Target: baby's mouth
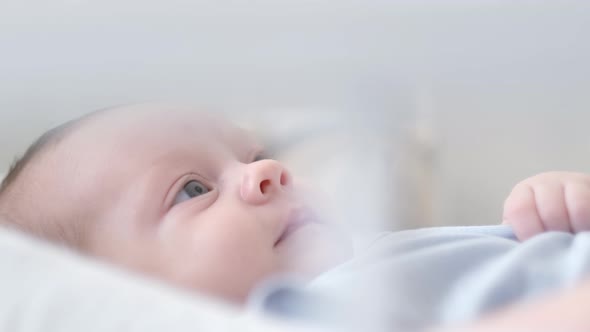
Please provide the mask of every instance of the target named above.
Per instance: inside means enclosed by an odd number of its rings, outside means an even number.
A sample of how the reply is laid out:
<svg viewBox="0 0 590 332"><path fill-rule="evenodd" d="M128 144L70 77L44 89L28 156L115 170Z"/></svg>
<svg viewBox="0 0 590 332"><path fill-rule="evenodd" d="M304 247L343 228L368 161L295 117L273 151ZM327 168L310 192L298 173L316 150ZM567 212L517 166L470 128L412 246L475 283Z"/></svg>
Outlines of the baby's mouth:
<svg viewBox="0 0 590 332"><path fill-rule="evenodd" d="M287 221L278 239L276 240L275 245L276 246L295 232L301 228L309 224L318 222L317 218L311 209L307 208L297 208L299 209L294 209L288 214Z"/></svg>

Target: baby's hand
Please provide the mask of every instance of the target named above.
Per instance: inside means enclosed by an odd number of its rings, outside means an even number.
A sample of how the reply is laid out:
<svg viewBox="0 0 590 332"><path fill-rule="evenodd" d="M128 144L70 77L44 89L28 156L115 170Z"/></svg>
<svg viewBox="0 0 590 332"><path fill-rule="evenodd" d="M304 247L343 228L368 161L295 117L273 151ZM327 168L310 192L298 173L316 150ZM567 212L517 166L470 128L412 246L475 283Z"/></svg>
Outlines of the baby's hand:
<svg viewBox="0 0 590 332"><path fill-rule="evenodd" d="M519 240L525 240L544 231L556 231L577 232L590 230L590 175L570 172L547 172L529 178L517 184L504 203L503 223L512 226L514 232Z"/></svg>

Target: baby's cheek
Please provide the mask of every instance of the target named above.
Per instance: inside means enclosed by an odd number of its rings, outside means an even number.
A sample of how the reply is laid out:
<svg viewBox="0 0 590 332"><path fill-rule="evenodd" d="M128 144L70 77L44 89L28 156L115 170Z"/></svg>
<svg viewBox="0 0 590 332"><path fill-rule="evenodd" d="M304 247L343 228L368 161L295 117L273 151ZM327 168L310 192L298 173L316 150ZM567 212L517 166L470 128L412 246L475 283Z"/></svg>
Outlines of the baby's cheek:
<svg viewBox="0 0 590 332"><path fill-rule="evenodd" d="M216 232L215 237L209 240L210 246L209 250L215 253L215 261L219 261L219 265L229 273L239 276L264 274L273 269L274 260L273 256L272 245L270 241L251 229L235 227L230 230Z"/></svg>

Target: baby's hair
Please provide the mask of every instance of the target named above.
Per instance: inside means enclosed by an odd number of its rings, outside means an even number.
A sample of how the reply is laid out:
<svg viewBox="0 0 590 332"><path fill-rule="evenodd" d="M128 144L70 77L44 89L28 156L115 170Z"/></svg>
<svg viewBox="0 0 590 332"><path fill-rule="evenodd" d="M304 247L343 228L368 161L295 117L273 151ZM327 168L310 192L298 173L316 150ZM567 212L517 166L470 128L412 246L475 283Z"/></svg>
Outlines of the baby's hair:
<svg viewBox="0 0 590 332"><path fill-rule="evenodd" d="M7 174L0 185L0 201L3 195L7 190L7 188L13 184L22 172L25 167L37 156L43 152L47 146L57 143L64 137L66 133L73 125L76 121L70 121L49 130L36 139L27 149L25 153L20 157L15 158Z"/></svg>
<svg viewBox="0 0 590 332"><path fill-rule="evenodd" d="M31 194L39 173L33 170L39 165L50 159L48 155L67 137L87 121L102 114L112 111L126 105L118 105L97 110L50 129L37 138L27 149L21 157L17 157L11 165L7 174L0 184L0 226L5 226L17 229L38 237L71 247L84 250L88 224L80 220L88 221L89 217L86 210L72 209L70 211L53 213L49 211L43 211L34 208L37 204Z"/></svg>
<svg viewBox="0 0 590 332"><path fill-rule="evenodd" d="M50 129L37 138L27 149L25 153L20 157L16 158L11 165L7 174L0 185L0 202L2 201L2 197L10 186L12 185L31 161L43 153L49 147L57 144L72 130L84 121L110 110L114 109L116 107L108 107L106 108L100 109L75 119L69 121Z"/></svg>
<svg viewBox="0 0 590 332"><path fill-rule="evenodd" d="M8 173L0 185L0 225L11 227L49 240L55 240L64 244L76 246L78 241L73 233L78 232L76 225L72 225L71 230L66 230L62 223L45 220L29 220L36 218L31 218L16 212L16 200L23 199L20 195L11 193L13 186L26 185L29 180L25 181L19 181L28 165L40 158L45 151L58 143L75 127L79 120L77 119L65 123L49 130L36 139L27 149L25 153L19 158L17 157L11 166Z"/></svg>
<svg viewBox="0 0 590 332"><path fill-rule="evenodd" d="M109 107L96 110L80 117L69 121L50 129L37 138L27 149L21 157L16 157L7 174L0 184L0 225L20 230L43 239L51 241L74 248L83 249L85 237L84 225L78 221L80 215L58 215L53 215L49 213L35 214L22 208L22 201L27 202L27 187L36 180L29 178L36 176L36 172L26 172L27 168L34 163L43 162L43 155L59 145L61 141L85 122L99 115L115 109L118 107Z"/></svg>

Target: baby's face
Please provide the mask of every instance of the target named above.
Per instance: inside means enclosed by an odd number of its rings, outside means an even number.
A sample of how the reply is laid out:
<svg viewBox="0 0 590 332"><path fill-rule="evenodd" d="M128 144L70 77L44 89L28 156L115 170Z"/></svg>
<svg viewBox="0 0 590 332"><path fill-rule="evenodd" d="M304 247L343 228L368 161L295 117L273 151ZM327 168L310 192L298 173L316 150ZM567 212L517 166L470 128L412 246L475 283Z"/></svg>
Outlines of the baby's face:
<svg viewBox="0 0 590 332"><path fill-rule="evenodd" d="M308 277L345 258L349 251L348 240L316 217L305 203L293 177L283 165L275 160L264 159L264 148L247 133L216 117L189 111L162 110L152 106L134 106L106 112L86 122L56 147L55 167L47 169L56 183L69 197L51 202L63 206L64 211L73 204L80 211L87 234L86 245L88 253L189 288L201 290L241 302L253 286L264 278L277 273L297 273Z"/></svg>

